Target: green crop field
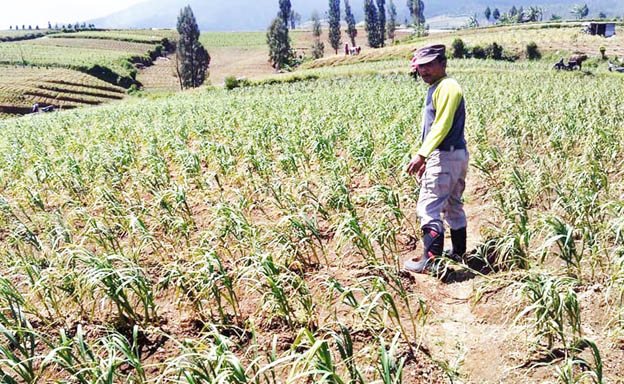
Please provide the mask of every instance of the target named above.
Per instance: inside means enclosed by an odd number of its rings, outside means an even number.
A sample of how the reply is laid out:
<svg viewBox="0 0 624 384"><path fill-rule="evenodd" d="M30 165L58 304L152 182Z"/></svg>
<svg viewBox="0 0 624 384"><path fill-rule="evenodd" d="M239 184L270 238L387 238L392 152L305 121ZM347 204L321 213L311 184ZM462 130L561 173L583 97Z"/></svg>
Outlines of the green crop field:
<svg viewBox="0 0 624 384"><path fill-rule="evenodd" d="M96 65L106 66L115 72L123 76L130 76L133 67L127 63L135 55L130 52L66 46L62 46L47 45L44 49L36 43L28 42L18 42L16 43L6 43L0 44L0 64L11 65L21 65L45 67L54 67L74 69L85 69L90 68Z"/></svg>
<svg viewBox="0 0 624 384"><path fill-rule="evenodd" d="M445 259L446 276L412 275L401 270L403 261L419 254L420 231L415 209L420 187L404 170L420 141L421 110L428 86L407 74L411 49L427 42L450 42L455 36L442 35L363 53L355 57L336 56L308 63L297 71L252 81L250 86L229 91L211 86L183 93L146 95L105 106L0 120L0 378L6 383L115 383L567 383L618 383L624 381L624 173L624 100L621 96L624 75L605 71L606 61L592 56L589 71L559 72L551 70L551 58L535 61L449 60L449 73L463 85L467 109L467 138L471 159L466 197L470 254L463 264ZM58 99L67 108L123 98L123 89L74 70L0 66L0 119L14 116L1 105L28 105ZM548 51L547 36L535 28L502 32L496 29L459 33L470 45L494 42L519 51L529 40ZM263 50L262 33L202 34L202 41L216 52L213 61L229 49ZM0 45L0 53L65 50L65 57L46 59L67 62L82 56L46 40ZM79 52L105 52L112 65L118 57L99 48L99 38L62 39L96 44ZM574 41L572 29L552 29L562 41ZM113 38L128 50L137 42ZM307 45L309 35L295 37Z"/></svg>
<svg viewBox="0 0 624 384"><path fill-rule="evenodd" d="M624 223L622 219L624 116L620 74L551 71L549 61L511 63L470 59L449 61L449 71L463 85L468 109L467 132L472 164L466 196L472 254L465 264L446 263L453 272L445 279L405 274L399 270L404 258L414 256L419 234L415 206L420 186L403 172L412 152L418 148L420 118L426 86L406 75L407 63L392 47L378 51L374 62L335 62L345 65L312 67L233 91L209 88L163 97L156 96L98 108L0 121L0 309L0 331L10 347L0 348L0 373L19 382L107 382L158 383L280 383L563 382L603 383L623 381L624 305Z"/></svg>
<svg viewBox="0 0 624 384"><path fill-rule="evenodd" d="M55 34L50 36L52 38L68 38L91 39L114 40L134 42L153 44L158 44L165 38L172 40L177 38L177 31L171 30L109 30L105 31L85 31Z"/></svg>

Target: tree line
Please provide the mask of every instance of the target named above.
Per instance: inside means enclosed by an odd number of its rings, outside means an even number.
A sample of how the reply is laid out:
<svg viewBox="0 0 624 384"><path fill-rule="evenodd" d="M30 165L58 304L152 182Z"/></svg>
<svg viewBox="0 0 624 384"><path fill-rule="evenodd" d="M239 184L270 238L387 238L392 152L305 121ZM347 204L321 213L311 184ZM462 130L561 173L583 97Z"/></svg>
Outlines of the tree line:
<svg viewBox="0 0 624 384"><path fill-rule="evenodd" d="M53 27L49 21L46 29L51 30L91 30L96 29L95 24L89 23L91 24L83 23L72 23L58 25L60 24L56 23ZM32 25L22 25L21 30L33 30ZM12 26L14 25L10 25L10 30L20 30L20 26L18 25ZM40 30L39 25L36 25L34 30Z"/></svg>
<svg viewBox="0 0 624 384"><path fill-rule="evenodd" d="M289 18L293 14L291 0L279 0L279 12L269 27L267 34L267 43L269 47L269 59L275 69L280 70L295 66L298 60L294 54L289 36L288 25L294 26L293 20ZM364 20L368 46L375 48L383 47L388 39L394 42L397 23L397 9L393 0L364 0ZM328 27L328 42L337 55L342 43L341 16L341 0L328 0L328 9L326 16ZM419 36L426 33L423 0L407 0L407 5L415 27L415 33ZM312 32L314 39L312 47L312 58L320 58L324 55L325 44L321 41L322 31L319 13L315 11L311 16ZM355 39L357 35L356 23L349 0L344 0L344 21L346 25L346 33L352 47L357 46Z"/></svg>
<svg viewBox="0 0 624 384"><path fill-rule="evenodd" d="M507 24L514 23L534 22L543 20L544 12L544 8L537 6L530 6L526 9L521 6L517 8L514 4L507 12L501 13L498 8L491 9L489 6L486 7L483 14L488 22L501 23ZM582 19L588 16L589 12L589 8L587 4L581 5L574 5L569 12L577 19ZM468 26L478 26L477 16L476 15L471 18ZM562 17L553 13L551 16L551 20L557 20L562 19ZM599 18L606 18L606 14L603 12L599 12Z"/></svg>

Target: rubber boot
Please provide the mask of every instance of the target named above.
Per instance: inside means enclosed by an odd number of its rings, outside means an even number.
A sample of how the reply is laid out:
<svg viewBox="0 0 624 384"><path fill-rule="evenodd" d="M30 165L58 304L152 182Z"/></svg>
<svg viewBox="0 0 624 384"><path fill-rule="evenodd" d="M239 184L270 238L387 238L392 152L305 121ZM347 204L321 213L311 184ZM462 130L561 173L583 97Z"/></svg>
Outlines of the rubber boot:
<svg viewBox="0 0 624 384"><path fill-rule="evenodd" d="M444 234L428 227L423 227L423 256L418 260L408 260L404 265L406 269L412 272L424 273L431 269L434 265L434 260L442 255L444 242Z"/></svg>
<svg viewBox="0 0 624 384"><path fill-rule="evenodd" d="M466 248L467 234L466 227L459 229L455 230L451 229L451 239L452 245L451 258L456 261L463 261L466 252Z"/></svg>

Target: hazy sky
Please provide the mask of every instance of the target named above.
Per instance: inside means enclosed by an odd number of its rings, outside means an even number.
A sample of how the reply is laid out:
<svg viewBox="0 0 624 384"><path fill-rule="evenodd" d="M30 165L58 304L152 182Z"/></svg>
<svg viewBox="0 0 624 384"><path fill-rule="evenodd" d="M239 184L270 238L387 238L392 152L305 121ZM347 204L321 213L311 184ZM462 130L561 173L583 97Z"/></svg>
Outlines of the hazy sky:
<svg viewBox="0 0 624 384"><path fill-rule="evenodd" d="M10 25L19 25L21 30L21 25L32 25L33 30L37 24L42 28L47 27L47 22L63 24L84 21L104 16L119 10L127 8L134 4L142 2L147 0L0 0L0 29L8 29Z"/></svg>

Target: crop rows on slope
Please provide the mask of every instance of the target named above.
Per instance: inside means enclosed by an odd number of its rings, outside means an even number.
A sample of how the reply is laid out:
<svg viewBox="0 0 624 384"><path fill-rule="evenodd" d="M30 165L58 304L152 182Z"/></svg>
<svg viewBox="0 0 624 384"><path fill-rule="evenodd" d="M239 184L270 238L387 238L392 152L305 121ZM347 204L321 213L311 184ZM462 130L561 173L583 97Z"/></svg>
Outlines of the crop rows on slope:
<svg viewBox="0 0 624 384"><path fill-rule="evenodd" d="M403 169L418 141L417 128L426 87L404 75L376 75L253 87L233 91L213 90L191 93L149 102L0 124L0 197L0 244L4 308L18 302L25 310L0 321L27 341L36 338L42 347L21 360L47 353L56 365L38 367L49 377L60 371L76 380L78 372L136 380L175 380L183 374L207 380L282 382L287 378L319 382L328 377L366 382L412 376L403 382L442 381L443 366L451 376L457 373L446 362L436 366L418 350L420 343L428 344L430 307L435 307L435 293L423 291L398 270L402 256L419 236L414 211L419 189L415 181ZM492 295L507 286L515 294L501 299L525 332L511 335L503 353L515 364L542 358L541 352L562 353L573 374L597 374L600 351L606 364L600 374L615 382L622 367L614 346L624 335L611 327L622 315L623 284L621 197L624 185L621 172L623 129L619 86L603 76L588 78L568 74L473 71L456 74L467 93L470 148L481 191L496 208L475 254L496 269L481 287ZM96 357L67 360L63 352L88 350ZM533 370L519 369L508 374L525 381ZM153 355L116 353L153 347ZM555 379L557 365L539 373ZM588 361L584 372L578 365L580 356Z"/></svg>
<svg viewBox="0 0 624 384"><path fill-rule="evenodd" d="M22 114L29 113L35 103L45 106L52 105L58 108L72 108L85 105L95 105L114 100L122 99L125 95L125 89L113 86L94 77L74 71L57 69L46 69L11 67L2 67L0 79L0 112L15 114Z"/></svg>
<svg viewBox="0 0 624 384"><path fill-rule="evenodd" d="M25 43L44 47L52 46L59 47L69 47L83 49L96 49L108 51L126 52L133 54L143 55L154 48L154 44L141 42L142 43L114 40L78 38L46 38L44 39L38 39L29 41Z"/></svg>
<svg viewBox="0 0 624 384"><path fill-rule="evenodd" d="M177 31L171 30L162 30L158 31L146 30L107 30L105 31L84 31L72 33L64 33L56 34L49 37L56 38L67 38L90 39L96 39L116 41L121 41L141 43L152 44L160 44L164 39L175 40L177 36Z"/></svg>

